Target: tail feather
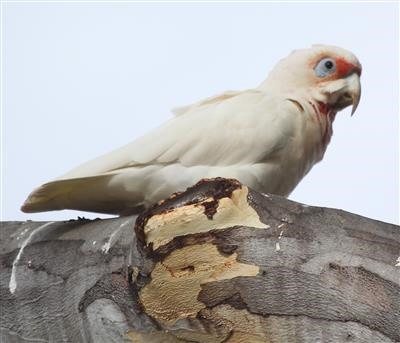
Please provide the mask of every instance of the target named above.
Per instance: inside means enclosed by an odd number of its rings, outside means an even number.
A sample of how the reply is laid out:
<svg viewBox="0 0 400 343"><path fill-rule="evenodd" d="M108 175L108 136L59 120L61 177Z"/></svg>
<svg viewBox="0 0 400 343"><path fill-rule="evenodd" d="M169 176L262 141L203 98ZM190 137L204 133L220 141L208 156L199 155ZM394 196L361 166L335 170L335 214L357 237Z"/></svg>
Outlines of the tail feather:
<svg viewBox="0 0 400 343"><path fill-rule="evenodd" d="M111 193L108 185L113 175L101 175L78 178L56 180L45 184L36 189L30 194L21 207L22 212L30 213L67 209L114 214L129 213L137 213L141 207L137 203L137 199L124 199L124 197L116 197L114 188Z"/></svg>

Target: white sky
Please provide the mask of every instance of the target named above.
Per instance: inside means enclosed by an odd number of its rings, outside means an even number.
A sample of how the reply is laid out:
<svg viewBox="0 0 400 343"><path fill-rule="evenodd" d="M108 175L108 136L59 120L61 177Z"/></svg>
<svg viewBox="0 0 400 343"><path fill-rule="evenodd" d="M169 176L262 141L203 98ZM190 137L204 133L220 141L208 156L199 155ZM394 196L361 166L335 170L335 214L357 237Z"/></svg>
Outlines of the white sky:
<svg viewBox="0 0 400 343"><path fill-rule="evenodd" d="M18 208L33 188L62 174L79 164L131 141L170 117L170 107L187 104L228 89L246 89L258 85L277 61L294 49L307 47L315 43L333 44L349 49L358 56L363 66L361 104L352 119L349 110L339 113L334 125L334 135L323 161L314 167L289 198L306 204L339 208L373 218L394 223L399 223L399 12L397 3L301 3L204 4L72 3L15 3L10 1L2 4L2 97L2 215L4 220L47 220L75 218L83 213L70 211L24 214ZM96 213L85 217L99 217Z"/></svg>

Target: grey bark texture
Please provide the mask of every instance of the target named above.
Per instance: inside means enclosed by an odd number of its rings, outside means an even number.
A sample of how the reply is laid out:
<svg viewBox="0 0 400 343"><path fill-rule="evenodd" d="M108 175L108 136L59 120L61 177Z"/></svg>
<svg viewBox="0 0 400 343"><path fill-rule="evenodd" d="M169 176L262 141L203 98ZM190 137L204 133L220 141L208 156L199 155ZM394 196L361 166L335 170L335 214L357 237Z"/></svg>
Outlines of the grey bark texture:
<svg viewBox="0 0 400 343"><path fill-rule="evenodd" d="M306 206L277 196L260 194L232 180L216 179L203 181L183 193L174 196L137 217L133 216L102 220L73 220L62 222L3 222L1 227L0 266L1 315L0 342L336 342L400 342L400 227L338 210Z"/></svg>

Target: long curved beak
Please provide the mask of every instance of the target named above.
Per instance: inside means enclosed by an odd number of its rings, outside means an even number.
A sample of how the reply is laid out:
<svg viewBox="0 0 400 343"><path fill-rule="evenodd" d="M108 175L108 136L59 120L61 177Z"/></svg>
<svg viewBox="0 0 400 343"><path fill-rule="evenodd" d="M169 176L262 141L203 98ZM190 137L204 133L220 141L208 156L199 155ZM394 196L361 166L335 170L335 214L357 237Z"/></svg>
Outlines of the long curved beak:
<svg viewBox="0 0 400 343"><path fill-rule="evenodd" d="M355 71L344 78L339 79L335 81L329 81L322 86L322 92L321 90L313 96L318 100L319 93L328 98L328 102L336 111L340 111L349 106L352 105L351 115L353 115L357 108L360 101L361 93L361 86L359 73Z"/></svg>
<svg viewBox="0 0 400 343"><path fill-rule="evenodd" d="M353 73L347 77L346 80L346 93L351 97L352 101L352 107L351 116L353 115L357 108L360 101L361 93L361 87L360 78L358 74L357 73Z"/></svg>

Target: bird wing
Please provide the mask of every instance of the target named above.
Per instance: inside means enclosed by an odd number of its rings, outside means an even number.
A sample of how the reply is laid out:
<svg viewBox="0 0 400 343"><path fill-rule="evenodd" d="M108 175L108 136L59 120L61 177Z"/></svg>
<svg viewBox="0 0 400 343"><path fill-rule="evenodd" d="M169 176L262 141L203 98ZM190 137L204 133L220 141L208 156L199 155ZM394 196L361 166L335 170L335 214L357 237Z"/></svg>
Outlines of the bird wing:
<svg viewBox="0 0 400 343"><path fill-rule="evenodd" d="M228 97L224 96L206 100L188 109L184 115L175 116L161 126L129 144L77 167L54 181L45 184L32 192L21 208L26 212L35 212L67 208L108 213L119 213L126 208L135 208L143 203L146 194L145 187L139 186L150 182L157 183L159 188L174 175L182 170L188 171L192 178L201 177L204 167L214 168L216 174L221 177L232 166L250 165L270 159L283 147L294 131L292 114L295 107L287 101L276 96L271 96L259 90L247 90ZM128 187L135 188L127 192Z"/></svg>
<svg viewBox="0 0 400 343"><path fill-rule="evenodd" d="M290 130L291 124L283 109L282 99L277 99L257 90L247 90L230 97L220 97L211 101L202 102L188 110L185 114L174 117L159 127L129 144L84 164L63 175L60 179L90 176L106 173L115 173L124 168L136 166L141 167L146 165L179 163L185 166L203 165L210 166L231 165L249 163L253 163L269 155L280 147L288 136L283 127ZM287 125L281 125L286 119Z"/></svg>
<svg viewBox="0 0 400 343"><path fill-rule="evenodd" d="M240 94L242 92L238 91L233 91L229 90L215 96L209 97L200 101L190 105L173 108L172 111L176 116L182 115L188 113L192 110L199 107L209 105L209 104L221 102L223 100L228 99L235 96Z"/></svg>

